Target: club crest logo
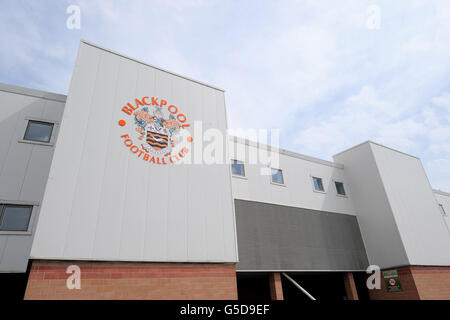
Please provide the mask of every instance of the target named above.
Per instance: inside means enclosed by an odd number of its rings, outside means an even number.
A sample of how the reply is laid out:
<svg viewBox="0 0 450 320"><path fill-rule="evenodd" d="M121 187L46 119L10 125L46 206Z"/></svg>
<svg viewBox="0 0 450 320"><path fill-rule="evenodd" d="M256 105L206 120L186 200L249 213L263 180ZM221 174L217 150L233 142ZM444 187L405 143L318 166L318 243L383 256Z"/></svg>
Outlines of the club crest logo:
<svg viewBox="0 0 450 320"><path fill-rule="evenodd" d="M193 139L188 130L190 125L187 121L186 115L180 112L177 106L168 104L166 100L155 97L144 97L141 99L136 98L134 104L128 103L120 110L131 119L127 122L124 118L118 121L119 125L128 129L131 128L133 132L123 134L121 136L126 147L127 147L141 159L158 164L164 164L173 163L181 160L189 151L189 146Z"/></svg>
<svg viewBox="0 0 450 320"><path fill-rule="evenodd" d="M134 112L134 119L136 127L136 132L138 132L138 139L143 141L142 148L146 151L160 155L169 156L172 150L182 139L180 136L180 132L181 124L175 118L173 114L169 114L168 117L163 114L162 110L157 109L151 110L147 107L143 107L142 109Z"/></svg>

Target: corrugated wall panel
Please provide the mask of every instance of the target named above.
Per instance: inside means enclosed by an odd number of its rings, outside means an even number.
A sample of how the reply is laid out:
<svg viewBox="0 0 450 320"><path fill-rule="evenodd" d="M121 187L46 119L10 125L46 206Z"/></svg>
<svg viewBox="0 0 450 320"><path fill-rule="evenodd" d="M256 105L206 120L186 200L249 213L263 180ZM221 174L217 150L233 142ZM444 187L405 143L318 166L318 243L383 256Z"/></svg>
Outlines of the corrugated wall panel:
<svg viewBox="0 0 450 320"><path fill-rule="evenodd" d="M369 264L361 236L356 217L349 215L258 202L241 200L235 200L239 254L241 260L237 265L237 271L346 271L365 270Z"/></svg>

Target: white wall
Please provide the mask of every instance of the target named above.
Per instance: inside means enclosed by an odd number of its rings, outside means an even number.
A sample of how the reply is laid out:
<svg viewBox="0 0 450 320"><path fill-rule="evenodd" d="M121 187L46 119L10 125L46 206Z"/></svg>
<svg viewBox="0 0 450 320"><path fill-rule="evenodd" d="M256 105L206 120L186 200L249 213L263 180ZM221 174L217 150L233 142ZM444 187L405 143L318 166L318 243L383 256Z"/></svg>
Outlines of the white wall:
<svg viewBox="0 0 450 320"><path fill-rule="evenodd" d="M82 42L80 46L59 136L46 190L31 256L44 259L79 259L125 261L236 262L237 258L233 204L231 190L230 167L226 165L157 165L138 158L125 147L121 135L128 132L131 137L135 129L134 122L121 111L122 106L138 97L148 96L160 97L177 106L187 115L191 124L197 120L202 120L205 128L215 127L225 131L226 127L224 92ZM127 124L124 128L118 125L119 119L127 119Z"/></svg>
<svg viewBox="0 0 450 320"><path fill-rule="evenodd" d="M422 165L420 159L372 142L367 142L333 156L335 160L344 164L346 175L353 183L356 195L354 199L360 225L370 262L385 268L403 265L450 265L450 233L439 211L436 199Z"/></svg>
<svg viewBox="0 0 450 320"><path fill-rule="evenodd" d="M249 164L250 160L248 154L257 150L257 146L250 141L250 145L246 145L244 140L230 137L230 157L236 160L245 162L245 166L246 178L233 177L232 181L233 191L233 197L237 199L248 200L296 207L355 215L355 211L353 205L352 200L354 196L353 191L353 187L349 182L344 173L343 167L337 164L292 153L290 155L283 152L279 153L280 159L278 169L282 169L285 185L282 186L271 183L271 175L261 175L261 169L265 164ZM315 192L313 188L312 176L321 177L323 182L325 193ZM343 182L347 197L337 195L334 181ZM247 148L245 159L240 156L237 150L242 147ZM237 143L241 147L236 147Z"/></svg>
<svg viewBox="0 0 450 320"><path fill-rule="evenodd" d="M31 247L35 225L39 215L39 210L47 180L54 149L53 144L56 140L65 102L65 96L47 93L40 91L13 86L0 84L0 203L32 205L33 209L28 232L0 231L0 272L25 272ZM29 119L46 121L55 123L50 143L46 145L35 143L26 143L23 139Z"/></svg>
<svg viewBox="0 0 450 320"><path fill-rule="evenodd" d="M353 188L353 199L361 232L370 264L378 265L382 268L388 268L394 266L408 265L409 261L388 199L386 195L386 191L373 155L371 143L365 143L334 156L334 160L344 165L346 177L350 182Z"/></svg>
<svg viewBox="0 0 450 320"><path fill-rule="evenodd" d="M445 223L450 233L450 194L442 191L434 190L434 195L437 201L438 205L441 204L444 208L446 215L441 217Z"/></svg>
<svg viewBox="0 0 450 320"><path fill-rule="evenodd" d="M371 144L375 160L397 225L411 265L450 265L450 234L442 218L431 187L422 165L420 159L385 147L377 144Z"/></svg>

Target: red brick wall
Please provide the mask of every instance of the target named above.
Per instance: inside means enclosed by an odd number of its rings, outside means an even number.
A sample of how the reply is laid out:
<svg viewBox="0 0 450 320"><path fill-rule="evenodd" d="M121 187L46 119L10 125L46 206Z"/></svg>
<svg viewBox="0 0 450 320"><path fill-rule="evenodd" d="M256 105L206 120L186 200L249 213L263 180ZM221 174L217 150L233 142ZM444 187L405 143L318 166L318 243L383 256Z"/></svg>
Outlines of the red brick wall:
<svg viewBox="0 0 450 320"><path fill-rule="evenodd" d="M415 266L410 266L397 269L400 281L403 291L399 292L387 292L384 279L381 275L381 290L370 290L369 293L371 299L376 300L386 299L387 300L403 300L436 299L450 299L450 267L437 267Z"/></svg>
<svg viewBox="0 0 450 320"><path fill-rule="evenodd" d="M421 267L413 266L411 268L415 281L417 289L419 293L420 299L426 300L435 299L446 300L450 300L450 267Z"/></svg>
<svg viewBox="0 0 450 320"><path fill-rule="evenodd" d="M185 263L140 263L61 261L57 262L41 261L33 261L25 295L25 300L42 299L164 299L170 300L175 299L237 299L236 273L234 264L207 264ZM70 275L65 272L69 265L78 265L81 270L81 289L75 289L69 290L66 285L66 281Z"/></svg>
<svg viewBox="0 0 450 320"><path fill-rule="evenodd" d="M405 267L396 269L398 273L401 286L402 286L402 291L398 292L387 292L387 290L384 279L381 272L381 289L377 289L369 290L370 299L373 300L418 300L419 296L417 290L413 276L409 267Z"/></svg>

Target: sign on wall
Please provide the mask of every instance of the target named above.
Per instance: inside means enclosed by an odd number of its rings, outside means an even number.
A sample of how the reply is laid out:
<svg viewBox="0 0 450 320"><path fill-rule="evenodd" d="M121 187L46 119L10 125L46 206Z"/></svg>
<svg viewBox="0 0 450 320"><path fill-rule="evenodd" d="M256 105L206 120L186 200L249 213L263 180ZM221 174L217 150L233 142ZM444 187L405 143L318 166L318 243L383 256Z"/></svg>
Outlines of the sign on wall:
<svg viewBox="0 0 450 320"><path fill-rule="evenodd" d="M147 96L140 99L136 98L134 104L129 102L126 106L122 107L123 114L132 124L133 128L132 132L124 133L121 137L126 147L139 158L157 164L167 164L176 162L182 160L189 151L189 144L193 142L193 138L187 130L190 125L187 121L186 115L180 112L177 106L168 104L166 100L155 97L149 97ZM121 127L125 127L128 121L123 118L117 122Z"/></svg>
<svg viewBox="0 0 450 320"><path fill-rule="evenodd" d="M387 292L397 292L402 291L402 289L399 278L397 270L386 270L388 271L383 271L383 275L385 282L387 290Z"/></svg>

